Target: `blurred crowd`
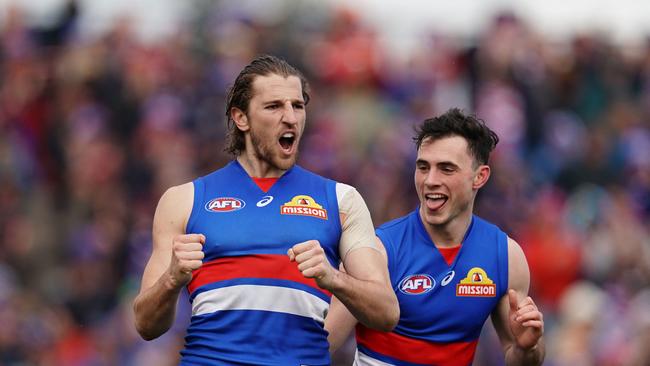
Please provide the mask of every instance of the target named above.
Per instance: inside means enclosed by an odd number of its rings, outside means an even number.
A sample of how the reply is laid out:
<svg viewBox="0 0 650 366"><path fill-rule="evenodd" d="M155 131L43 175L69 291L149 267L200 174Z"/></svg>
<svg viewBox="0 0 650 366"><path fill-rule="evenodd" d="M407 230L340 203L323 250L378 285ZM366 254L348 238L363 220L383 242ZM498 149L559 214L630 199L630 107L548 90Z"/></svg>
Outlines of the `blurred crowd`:
<svg viewBox="0 0 650 366"><path fill-rule="evenodd" d="M531 294L543 310L546 323L547 365L650 365L650 48L650 44L635 47L612 43L605 34L578 34L556 41L536 33L514 14L502 13L471 39L432 31L409 55L395 55L357 13L313 0L287 8L281 16L261 17L229 2L198 2L194 16L172 36L155 42L140 42L128 17L117 20L109 31L98 37L85 37L77 22L83 7L69 1L53 25L36 27L15 7L0 22L0 365L175 365L190 312L187 297L182 298L176 324L169 333L152 342L141 341L132 324L132 304L151 245L152 217L157 201L165 189L217 169L232 158L222 151L225 143L224 98L226 90L243 65L262 52L279 55L303 70L312 84L312 95L299 163L323 175L356 186L367 201L376 225L410 212L418 202L413 187L414 156L413 125L455 106L477 114L502 137L491 161L494 175L479 195L477 213L499 225L523 246L531 269ZM501 365L503 355L493 330L487 325L477 352L476 365ZM352 342L335 357L334 364L343 364L350 356Z"/></svg>

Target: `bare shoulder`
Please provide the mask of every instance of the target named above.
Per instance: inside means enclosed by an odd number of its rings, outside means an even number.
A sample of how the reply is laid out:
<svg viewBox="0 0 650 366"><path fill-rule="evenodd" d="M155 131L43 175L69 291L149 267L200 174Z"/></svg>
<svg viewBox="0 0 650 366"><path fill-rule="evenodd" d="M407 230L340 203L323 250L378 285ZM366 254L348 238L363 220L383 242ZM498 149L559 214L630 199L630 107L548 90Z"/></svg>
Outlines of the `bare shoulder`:
<svg viewBox="0 0 650 366"><path fill-rule="evenodd" d="M184 204L182 203L191 204L192 203L194 194L194 189L193 182L188 182L183 184L171 187L166 190L161 197L159 202L159 206L162 204Z"/></svg>
<svg viewBox="0 0 650 366"><path fill-rule="evenodd" d="M194 197L194 187L192 181L184 184L168 188L161 197L158 203L154 217L154 225L153 229L154 241L156 245L156 237L163 235L176 235L185 233L185 229L192 209Z"/></svg>
<svg viewBox="0 0 650 366"><path fill-rule="evenodd" d="M508 237L508 267L509 287L520 291L525 294L528 293L530 278L530 274L528 264L524 253L520 245L512 238Z"/></svg>
<svg viewBox="0 0 650 366"><path fill-rule="evenodd" d="M513 261L516 262L526 261L524 253L519 243L510 237L508 237L508 249L509 265L513 264Z"/></svg>

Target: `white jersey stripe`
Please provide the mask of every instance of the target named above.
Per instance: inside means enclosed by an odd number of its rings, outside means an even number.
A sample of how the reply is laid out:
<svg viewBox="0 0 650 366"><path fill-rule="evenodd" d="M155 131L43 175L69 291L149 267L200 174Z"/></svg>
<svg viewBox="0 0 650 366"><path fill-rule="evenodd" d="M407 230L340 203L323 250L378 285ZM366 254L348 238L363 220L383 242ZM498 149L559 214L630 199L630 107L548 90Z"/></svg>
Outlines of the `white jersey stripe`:
<svg viewBox="0 0 650 366"><path fill-rule="evenodd" d="M371 357L357 350L356 352L353 366L392 366L391 364L387 363L384 362Z"/></svg>
<svg viewBox="0 0 650 366"><path fill-rule="evenodd" d="M246 285L237 285L210 290L200 293L192 300L192 315L202 315L224 310L256 310L271 311L292 314L312 318L317 321L323 323L329 307L327 302L312 294L301 290L276 286Z"/></svg>

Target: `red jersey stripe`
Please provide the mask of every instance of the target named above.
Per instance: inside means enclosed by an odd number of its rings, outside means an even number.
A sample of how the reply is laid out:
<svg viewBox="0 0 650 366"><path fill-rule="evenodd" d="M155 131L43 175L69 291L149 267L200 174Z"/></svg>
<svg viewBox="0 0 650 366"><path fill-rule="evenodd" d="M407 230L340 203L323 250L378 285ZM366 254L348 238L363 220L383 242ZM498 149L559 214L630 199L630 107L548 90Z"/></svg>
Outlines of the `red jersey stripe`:
<svg viewBox="0 0 650 366"><path fill-rule="evenodd" d="M383 332L377 331L367 328L362 325L357 325L356 330L356 335L357 343L377 353L403 361L422 364L454 366L468 366L473 360L478 340L467 342L457 342L441 343L410 338L393 332Z"/></svg>
<svg viewBox="0 0 650 366"><path fill-rule="evenodd" d="M240 256L220 258L209 262L203 263L202 267L194 271L192 279L188 285L188 289L191 295L197 288L205 285L221 281L242 278L267 278L272 279L287 280L306 285L314 288L331 297L331 293L318 287L314 279L310 278L305 278L299 270L297 264L290 261L287 255L281 255L265 254L261 255Z"/></svg>

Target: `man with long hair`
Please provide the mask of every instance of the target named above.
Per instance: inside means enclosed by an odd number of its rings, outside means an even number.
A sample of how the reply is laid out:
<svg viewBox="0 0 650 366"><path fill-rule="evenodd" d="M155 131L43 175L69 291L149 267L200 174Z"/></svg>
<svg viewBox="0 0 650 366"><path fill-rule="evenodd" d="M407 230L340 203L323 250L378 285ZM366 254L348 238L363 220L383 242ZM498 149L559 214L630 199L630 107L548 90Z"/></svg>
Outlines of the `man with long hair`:
<svg viewBox="0 0 650 366"><path fill-rule="evenodd" d="M167 331L173 322L180 291L187 286L192 306L192 315L180 364L241 365L329 365L330 361L324 321L332 293L363 323L372 328L390 330L396 324L399 314L396 297L391 288L383 250L375 235L369 212L362 198L353 187L321 177L296 165L299 143L304 130L309 93L306 80L300 72L283 60L272 56L260 56L241 71L229 93L226 109L229 131L229 150L236 158L221 169L188 183L168 189L160 200L154 217L153 252L144 272L141 289L134 303L136 329L144 339L154 339ZM337 270L342 261L347 272Z"/></svg>

